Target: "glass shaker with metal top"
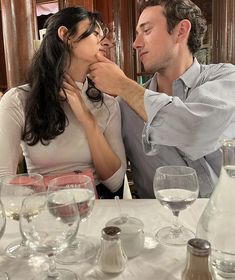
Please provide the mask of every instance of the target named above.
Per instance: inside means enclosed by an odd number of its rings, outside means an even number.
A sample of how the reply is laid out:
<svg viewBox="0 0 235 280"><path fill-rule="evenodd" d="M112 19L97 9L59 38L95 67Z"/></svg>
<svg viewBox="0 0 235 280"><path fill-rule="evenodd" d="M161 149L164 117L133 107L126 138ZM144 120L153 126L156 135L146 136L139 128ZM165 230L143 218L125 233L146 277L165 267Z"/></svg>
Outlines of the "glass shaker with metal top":
<svg viewBox="0 0 235 280"><path fill-rule="evenodd" d="M123 251L121 242L120 237L121 230L117 227L111 226L110 227L106 227L102 230L101 245L97 260L98 265L103 272L108 273L118 273L122 272L125 268L126 263L127 261L127 257Z"/></svg>
<svg viewBox="0 0 235 280"><path fill-rule="evenodd" d="M182 280L212 280L212 276L209 268L208 259L211 250L210 243L206 240L201 239L197 238L193 238L188 241L187 248L187 255L186 266L182 274Z"/></svg>

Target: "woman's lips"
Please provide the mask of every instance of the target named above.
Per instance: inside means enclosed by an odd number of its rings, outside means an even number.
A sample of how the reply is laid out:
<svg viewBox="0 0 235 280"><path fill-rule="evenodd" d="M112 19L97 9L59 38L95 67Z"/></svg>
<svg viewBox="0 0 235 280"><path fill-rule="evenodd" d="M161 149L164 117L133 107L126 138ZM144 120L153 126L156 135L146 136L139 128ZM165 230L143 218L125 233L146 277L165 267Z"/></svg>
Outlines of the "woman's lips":
<svg viewBox="0 0 235 280"><path fill-rule="evenodd" d="M102 49L99 49L99 53L100 51L105 57L107 54L106 50Z"/></svg>

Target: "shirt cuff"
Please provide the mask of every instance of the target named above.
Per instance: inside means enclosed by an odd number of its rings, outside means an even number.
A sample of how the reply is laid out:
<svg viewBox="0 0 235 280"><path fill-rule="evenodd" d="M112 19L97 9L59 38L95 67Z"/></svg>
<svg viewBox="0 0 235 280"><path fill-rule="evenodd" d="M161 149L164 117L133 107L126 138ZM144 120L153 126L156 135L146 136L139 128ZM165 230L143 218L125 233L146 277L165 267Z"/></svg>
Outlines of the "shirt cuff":
<svg viewBox="0 0 235 280"><path fill-rule="evenodd" d="M111 192L116 192L122 185L123 181L126 171L126 165L125 167L122 163L120 167L110 178L109 178L100 182L105 185Z"/></svg>

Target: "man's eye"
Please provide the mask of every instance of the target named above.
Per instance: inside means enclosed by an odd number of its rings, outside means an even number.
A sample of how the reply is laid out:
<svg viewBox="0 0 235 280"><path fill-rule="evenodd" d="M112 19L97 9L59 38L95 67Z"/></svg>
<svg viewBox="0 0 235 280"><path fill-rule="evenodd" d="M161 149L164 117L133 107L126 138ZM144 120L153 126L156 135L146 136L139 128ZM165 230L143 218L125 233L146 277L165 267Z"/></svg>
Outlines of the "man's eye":
<svg viewBox="0 0 235 280"><path fill-rule="evenodd" d="M150 33L151 29L152 28L147 28L143 30L143 33L146 34Z"/></svg>

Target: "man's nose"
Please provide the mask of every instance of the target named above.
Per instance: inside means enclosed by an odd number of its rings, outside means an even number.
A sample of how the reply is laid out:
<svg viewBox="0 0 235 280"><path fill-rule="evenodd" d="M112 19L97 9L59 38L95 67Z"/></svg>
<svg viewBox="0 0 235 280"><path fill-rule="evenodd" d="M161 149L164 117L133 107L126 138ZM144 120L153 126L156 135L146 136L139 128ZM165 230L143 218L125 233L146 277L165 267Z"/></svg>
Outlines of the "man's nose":
<svg viewBox="0 0 235 280"><path fill-rule="evenodd" d="M138 49L143 47L143 43L142 36L138 35L136 35L135 41L133 43L133 48Z"/></svg>

